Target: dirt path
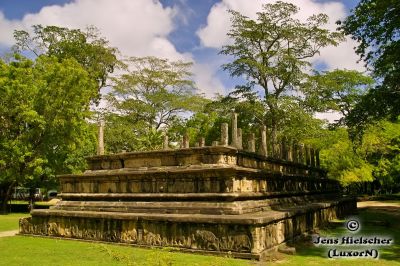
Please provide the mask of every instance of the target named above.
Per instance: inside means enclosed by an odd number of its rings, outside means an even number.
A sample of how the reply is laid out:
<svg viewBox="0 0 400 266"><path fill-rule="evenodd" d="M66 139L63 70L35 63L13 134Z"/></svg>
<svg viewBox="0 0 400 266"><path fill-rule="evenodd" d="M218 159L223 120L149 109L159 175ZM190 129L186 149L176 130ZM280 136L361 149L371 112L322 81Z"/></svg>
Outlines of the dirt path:
<svg viewBox="0 0 400 266"><path fill-rule="evenodd" d="M357 203L357 206L360 211L367 210L372 211L377 214L379 214L379 213L392 215L392 216L395 220L400 219L400 201L362 201ZM397 224L397 226L400 226L400 224Z"/></svg>
<svg viewBox="0 0 400 266"><path fill-rule="evenodd" d="M6 231L0 232L0 237L4 237L13 236L17 234L18 232L18 230L12 230L10 231Z"/></svg>
<svg viewBox="0 0 400 266"><path fill-rule="evenodd" d="M378 207L393 207L398 208L399 212L400 210L400 202L396 203L397 202L374 201L362 201L357 203L357 207L360 208Z"/></svg>

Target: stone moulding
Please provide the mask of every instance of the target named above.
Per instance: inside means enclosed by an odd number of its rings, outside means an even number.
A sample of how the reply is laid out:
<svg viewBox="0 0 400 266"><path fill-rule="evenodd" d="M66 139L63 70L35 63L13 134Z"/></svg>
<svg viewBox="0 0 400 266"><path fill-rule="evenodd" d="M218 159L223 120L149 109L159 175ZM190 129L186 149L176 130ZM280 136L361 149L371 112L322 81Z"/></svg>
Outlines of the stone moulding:
<svg viewBox="0 0 400 266"><path fill-rule="evenodd" d="M89 169L80 175L59 175L62 201L48 210L32 210L32 217L20 219L20 234L26 234L122 243L139 246L173 247L188 251L217 254L230 254L236 257L259 259L268 250L331 219L351 213L356 209L355 199L341 197L338 181L326 179L326 172L321 169L283 160L279 160L225 146L184 148L183 149L98 156L88 158Z"/></svg>

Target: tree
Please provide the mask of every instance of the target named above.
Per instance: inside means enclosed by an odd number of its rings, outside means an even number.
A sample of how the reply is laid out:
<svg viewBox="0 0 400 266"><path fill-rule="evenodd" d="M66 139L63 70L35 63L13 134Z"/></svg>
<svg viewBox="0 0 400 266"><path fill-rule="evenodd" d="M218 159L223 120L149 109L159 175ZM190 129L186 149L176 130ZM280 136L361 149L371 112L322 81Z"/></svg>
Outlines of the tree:
<svg viewBox="0 0 400 266"><path fill-rule="evenodd" d="M34 187L43 181L52 179L56 173L70 173L80 171L85 162L82 156L94 148L93 134L85 120L90 114L89 109L90 101L96 93L97 84L93 81L87 71L73 58L61 60L57 58L41 55L34 62L17 55L10 63L0 62L0 189L2 210L4 211L13 186L17 185L30 185Z"/></svg>
<svg viewBox="0 0 400 266"><path fill-rule="evenodd" d="M321 112L333 111L340 112L343 117L338 122L338 124L343 124L344 120L354 108L355 105L360 102L361 98L370 90L374 82L372 78L364 75L360 72L353 70L343 70L337 69L332 71L317 72L312 76L310 76L305 86L303 86L302 90L307 97L306 102L312 109Z"/></svg>
<svg viewBox="0 0 400 266"><path fill-rule="evenodd" d="M30 51L36 56L44 54L58 58L61 61L69 58L73 58L89 73L90 77L98 83L98 90L105 86L108 78L109 74L113 72L115 68L122 65L117 58L118 49L110 47L108 41L99 35L98 30L94 27L89 27L84 31L77 29L70 29L62 27L51 26L33 25L33 36L26 31L21 30L13 32L16 40L16 44L14 50L18 53L25 51ZM99 94L93 96L98 100Z"/></svg>
<svg viewBox="0 0 400 266"><path fill-rule="evenodd" d="M133 150L148 149L155 149L161 145L161 132L165 131L181 118L179 116L189 112L199 110L204 102L203 98L195 93L195 87L193 82L190 78L191 74L189 70L191 63L176 61L171 61L154 57L145 57L141 58L133 57L127 63L129 66L129 72L119 77L114 79L114 83L111 93L106 97L110 104L109 112L106 116L107 123L105 140L109 150L115 152L125 149ZM116 137L115 131L121 132L122 127L125 136L129 136L129 139ZM154 143L155 139L159 140Z"/></svg>
<svg viewBox="0 0 400 266"><path fill-rule="evenodd" d="M339 180L343 186L347 186L351 184L359 184L363 182L371 182L375 179L372 174L373 167L366 159L366 158L354 150L357 149L348 137L348 134L345 128L338 128L333 130L325 130L323 138L313 140L309 140L321 148L320 154L323 167L328 170L328 177Z"/></svg>
<svg viewBox="0 0 400 266"><path fill-rule="evenodd" d="M254 97L260 88L266 110L264 121L271 129L272 140L276 141L280 118L284 117L284 110L280 109L283 99L300 100L295 94L307 76L307 71L310 66L309 59L318 54L320 48L330 45L335 45L344 38L340 33L327 30L321 27L328 22L328 18L325 14L312 15L305 23L293 18L299 10L295 5L278 1L273 4L267 4L263 6L263 11L257 13L257 20L255 21L235 11L229 11L232 15L232 27L228 34L234 43L223 47L220 53L235 57L233 62L223 65L223 69L228 71L233 76L244 76L248 84L236 87L236 93L250 97Z"/></svg>
<svg viewBox="0 0 400 266"><path fill-rule="evenodd" d="M400 6L399 1L393 0L361 0L354 10L352 10L352 14L343 21L338 23L343 31L359 43L356 51L373 72L374 76L378 82L377 86L366 95L362 99L348 118L348 125L354 128L354 132L360 132L374 120L388 117L395 120L400 113L400 86L398 82L400 75L400 40L399 36L400 24Z"/></svg>
<svg viewBox="0 0 400 266"><path fill-rule="evenodd" d="M361 144L358 148L359 153L363 155L369 163L373 165L373 175L380 183L384 191L389 192L398 192L400 188L399 184L400 180L400 125L399 121L393 122L382 120L367 127L365 133L362 137Z"/></svg>
<svg viewBox="0 0 400 266"><path fill-rule="evenodd" d="M238 127L242 129L244 138L246 138L249 133L257 132L259 131L260 117L258 117L264 113L262 112L263 106L259 102L245 101L240 101L232 97L218 95L217 99L208 101L203 104L201 110L197 111L190 117L174 125L170 132L181 136L184 133L188 133L191 141L193 141L192 145L202 137L205 138L206 145L211 145L213 141L220 139L221 128L221 123L228 123L230 126L231 116L233 110L239 114L238 119Z"/></svg>

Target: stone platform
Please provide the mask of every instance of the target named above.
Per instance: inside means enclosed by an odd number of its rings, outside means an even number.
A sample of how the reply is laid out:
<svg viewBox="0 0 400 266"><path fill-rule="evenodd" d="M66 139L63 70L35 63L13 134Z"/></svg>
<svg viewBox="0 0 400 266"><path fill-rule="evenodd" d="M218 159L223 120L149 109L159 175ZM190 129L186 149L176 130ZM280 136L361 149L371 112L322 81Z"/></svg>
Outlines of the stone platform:
<svg viewBox="0 0 400 266"><path fill-rule="evenodd" d="M228 146L210 146L157 151L136 152L96 156L88 158L89 169L81 175L59 175L62 201L48 210L33 210L32 217L20 219L20 233L38 235L124 243L139 246L163 246L204 253L231 254L236 257L260 259L265 251L316 227L331 219L351 213L357 208L355 199L341 197L338 181L326 179L326 172L318 167L305 164L305 160L277 159Z"/></svg>

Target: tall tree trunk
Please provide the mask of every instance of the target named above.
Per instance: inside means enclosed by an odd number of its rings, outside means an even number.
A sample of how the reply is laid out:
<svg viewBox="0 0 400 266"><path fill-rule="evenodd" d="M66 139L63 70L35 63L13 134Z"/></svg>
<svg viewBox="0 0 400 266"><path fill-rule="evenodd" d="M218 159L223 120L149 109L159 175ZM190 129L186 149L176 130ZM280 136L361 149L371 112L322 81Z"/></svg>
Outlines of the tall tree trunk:
<svg viewBox="0 0 400 266"><path fill-rule="evenodd" d="M13 189L16 183L15 179L7 188L6 192L3 195L1 204L0 209L0 213L6 214L7 212L8 214L8 210L7 208L9 199Z"/></svg>

